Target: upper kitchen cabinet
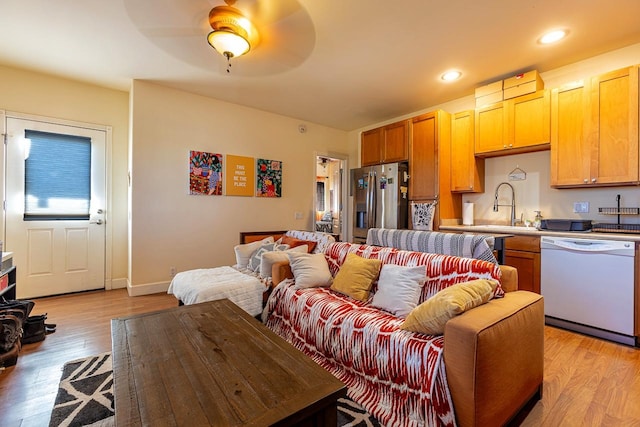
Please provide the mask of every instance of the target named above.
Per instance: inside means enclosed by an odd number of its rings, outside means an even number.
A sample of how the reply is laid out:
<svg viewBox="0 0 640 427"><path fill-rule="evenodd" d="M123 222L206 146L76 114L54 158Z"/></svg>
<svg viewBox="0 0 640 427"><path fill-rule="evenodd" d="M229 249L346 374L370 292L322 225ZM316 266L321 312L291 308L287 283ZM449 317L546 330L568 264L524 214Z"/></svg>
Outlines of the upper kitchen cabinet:
<svg viewBox="0 0 640 427"><path fill-rule="evenodd" d="M409 136L409 121L405 120L367 131L362 133L361 146L361 165L365 166L404 161L408 160L409 151L408 146Z"/></svg>
<svg viewBox="0 0 640 427"><path fill-rule="evenodd" d="M638 94L638 66L633 66L590 78L583 86L555 89L552 95L553 109L551 159L551 187L582 187L628 185L636 185L640 182L639 167L640 151L638 133L639 95Z"/></svg>
<svg viewBox="0 0 640 427"><path fill-rule="evenodd" d="M442 219L452 219L461 218L461 195L451 193L451 114L438 109L437 111L424 114L412 119L410 127L409 162L409 199L416 202L437 200L434 229L437 229Z"/></svg>
<svg viewBox="0 0 640 427"><path fill-rule="evenodd" d="M552 89L551 149L550 171L551 175L550 181L552 186L560 187L564 186L571 187L585 185L590 182L590 164L591 155L590 144L587 138L588 130L587 125L589 114L589 90L582 83L559 88Z"/></svg>
<svg viewBox="0 0 640 427"><path fill-rule="evenodd" d="M452 115L451 132L451 191L462 193L482 193L484 190L484 159L475 157L474 152L475 130L475 116L473 110L456 113Z"/></svg>
<svg viewBox="0 0 640 427"><path fill-rule="evenodd" d="M549 90L540 90L533 93L516 97L496 104L477 109L475 113L475 155L483 157L489 157L538 151L549 149L550 145L550 128L551 98Z"/></svg>
<svg viewBox="0 0 640 427"><path fill-rule="evenodd" d="M499 152L499 151L508 149L505 138L505 118L503 101L498 103L476 109L475 112L475 153L479 155L487 153Z"/></svg>

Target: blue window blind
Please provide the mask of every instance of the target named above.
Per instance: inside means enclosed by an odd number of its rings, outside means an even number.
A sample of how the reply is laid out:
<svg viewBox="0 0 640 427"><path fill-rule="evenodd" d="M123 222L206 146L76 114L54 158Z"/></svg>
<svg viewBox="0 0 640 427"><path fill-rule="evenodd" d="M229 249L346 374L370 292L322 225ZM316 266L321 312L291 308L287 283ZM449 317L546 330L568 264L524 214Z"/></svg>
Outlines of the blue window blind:
<svg viewBox="0 0 640 427"><path fill-rule="evenodd" d="M74 136L29 130L25 130L25 136L31 143L25 163L25 203L24 220L88 220L91 194L91 139L87 137Z"/></svg>

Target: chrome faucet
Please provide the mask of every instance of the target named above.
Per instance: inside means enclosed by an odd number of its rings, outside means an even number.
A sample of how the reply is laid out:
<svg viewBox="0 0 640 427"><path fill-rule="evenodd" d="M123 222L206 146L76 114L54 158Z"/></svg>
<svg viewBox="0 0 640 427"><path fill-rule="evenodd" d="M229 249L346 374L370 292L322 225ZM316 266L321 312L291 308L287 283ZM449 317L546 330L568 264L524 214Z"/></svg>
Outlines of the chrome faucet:
<svg viewBox="0 0 640 427"><path fill-rule="evenodd" d="M511 226L515 226L516 222L515 194L514 189L512 185L506 182L501 182L496 188L495 192L495 196L493 210L494 212L498 212L499 206L511 206ZM511 205L503 205L499 204L498 199L498 194L499 190L502 185L508 185L511 189Z"/></svg>

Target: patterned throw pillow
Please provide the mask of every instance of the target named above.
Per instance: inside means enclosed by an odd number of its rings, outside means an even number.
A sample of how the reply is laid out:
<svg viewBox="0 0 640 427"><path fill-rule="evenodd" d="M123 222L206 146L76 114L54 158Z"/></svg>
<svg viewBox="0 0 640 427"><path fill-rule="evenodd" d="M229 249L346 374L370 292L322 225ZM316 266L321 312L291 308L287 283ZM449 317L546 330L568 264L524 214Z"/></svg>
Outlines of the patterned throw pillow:
<svg viewBox="0 0 640 427"><path fill-rule="evenodd" d="M412 204L412 217L413 229L418 230L433 230L433 222L435 210L436 205L437 201L435 201L431 203L416 203Z"/></svg>
<svg viewBox="0 0 640 427"><path fill-rule="evenodd" d="M259 272L261 264L262 259L262 255L266 252L275 251L283 251L289 249L289 245L273 243L264 244L252 254L252 255L247 266L248 269L255 272Z"/></svg>
<svg viewBox="0 0 640 427"><path fill-rule="evenodd" d="M251 257L255 252L255 251L261 247L261 245L274 242L272 235L264 239L245 244L242 244L234 246L234 249L236 257L236 268L241 269L247 268L249 262Z"/></svg>

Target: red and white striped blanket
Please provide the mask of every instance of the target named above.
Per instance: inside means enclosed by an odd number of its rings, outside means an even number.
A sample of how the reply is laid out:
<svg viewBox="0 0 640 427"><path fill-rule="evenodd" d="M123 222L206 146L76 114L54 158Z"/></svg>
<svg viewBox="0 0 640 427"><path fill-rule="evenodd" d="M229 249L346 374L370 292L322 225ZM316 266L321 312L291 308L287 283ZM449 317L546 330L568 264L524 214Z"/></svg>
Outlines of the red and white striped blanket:
<svg viewBox="0 0 640 427"><path fill-rule="evenodd" d="M444 336L433 336L399 330L403 320L370 305L371 299L367 302L360 302L325 288L294 289L292 280L285 280L277 286L268 300L263 317L267 326L313 359L347 385L349 397L360 404L383 424L389 426L456 426L452 402L448 388L442 355ZM497 265L485 261L347 243L335 243L329 246L325 255L334 276L349 252L368 258L376 258L388 263L410 266L425 265L427 278L419 301L425 300L447 286L479 278L500 278L500 271ZM500 287L495 296L504 295Z"/></svg>

